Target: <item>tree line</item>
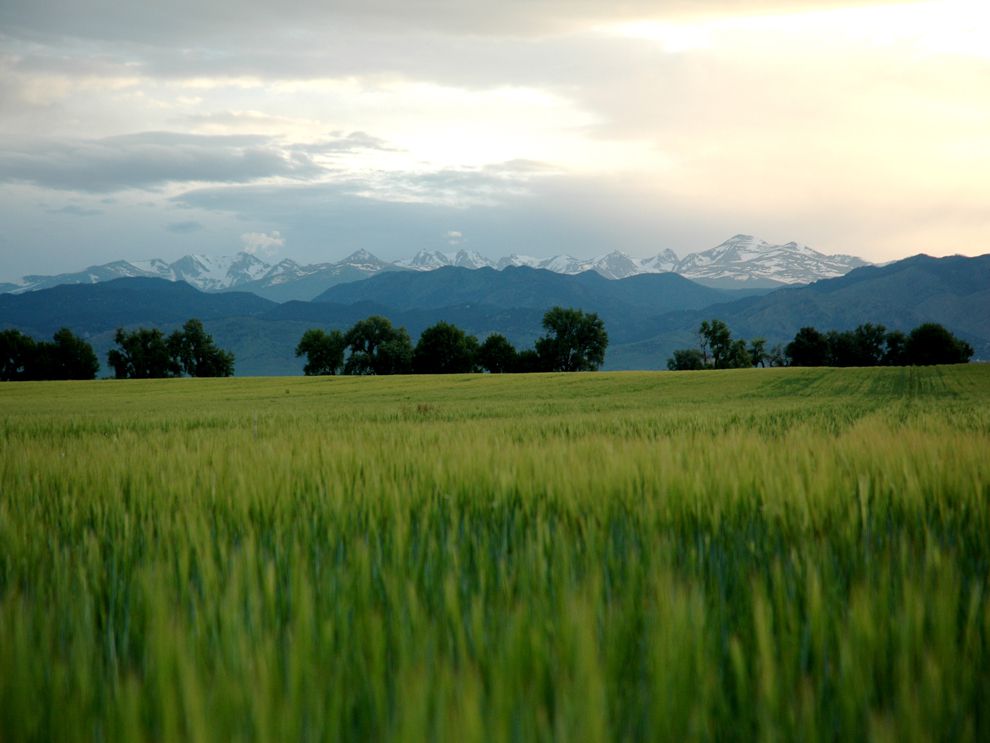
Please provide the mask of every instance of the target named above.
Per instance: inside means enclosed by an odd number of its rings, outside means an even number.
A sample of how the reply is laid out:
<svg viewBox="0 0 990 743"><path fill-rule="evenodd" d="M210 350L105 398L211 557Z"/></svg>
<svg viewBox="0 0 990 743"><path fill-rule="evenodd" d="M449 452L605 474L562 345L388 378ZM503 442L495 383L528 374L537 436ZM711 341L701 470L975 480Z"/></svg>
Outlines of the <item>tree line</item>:
<svg viewBox="0 0 990 743"><path fill-rule="evenodd" d="M183 376L200 377L228 377L234 374L234 356L231 352L218 348L199 319L190 319L179 329L167 336L157 328L139 328L130 332L118 327L115 336L116 348L109 351L107 357L117 379L164 378Z"/></svg>
<svg viewBox="0 0 990 743"><path fill-rule="evenodd" d="M602 365L609 338L598 314L556 306L543 315L544 334L531 349L517 350L502 334L491 334L482 342L451 323L439 322L425 329L414 347L405 328L393 326L388 319L377 315L359 321L346 332L307 329L295 349L296 357L306 356L305 375L355 374L360 375L468 373L472 372L511 373L596 370ZM752 366L859 366L954 364L969 362L974 348L937 323L923 323L908 333L887 330L883 325L866 323L852 330L821 332L810 326L801 328L791 342L767 348L766 339L735 339L725 322L717 319L703 321L697 330L698 347L676 350L666 364L670 370L741 368ZM116 348L108 352L107 360L116 378L225 377L234 373L234 354L217 347L199 319L191 319L167 337L160 329L139 328L128 332L119 327L115 335ZM14 329L0 331L0 381L94 379L101 366L91 345L65 327L54 333L52 341L38 341Z"/></svg>
<svg viewBox="0 0 990 743"><path fill-rule="evenodd" d="M115 336L116 348L108 352L107 359L117 378L160 378L186 375L194 377L230 377L234 370L234 354L218 348L199 319L190 319L182 327L167 336L159 329L139 328L130 332L118 327ZM14 329L0 331L0 381L67 380L95 379L100 367L97 356L90 344L65 327L55 333L51 342L38 341Z"/></svg>
<svg viewBox="0 0 990 743"><path fill-rule="evenodd" d="M52 341L39 341L14 329L0 331L0 381L18 381L94 379L100 367L98 359L90 344L74 334L67 328L62 328L53 335Z"/></svg>
<svg viewBox="0 0 990 743"><path fill-rule="evenodd" d="M339 373L361 375L465 373L487 371L493 373L520 373L546 371L596 371L603 362L608 340L603 321L595 314L571 308L554 307L545 313L541 323L545 332L532 349L517 350L503 334L491 334L483 342L454 325L441 321L425 329L414 347L405 328L393 326L387 318L375 315L359 321L347 331L314 329L306 330L295 349L296 357L305 357L304 375L335 375Z"/></svg>
<svg viewBox="0 0 990 743"><path fill-rule="evenodd" d="M741 368L751 366L832 366L838 367L899 366L968 363L974 352L970 344L958 338L943 326L936 323L923 323L906 334L899 330L889 331L881 324L864 323L853 330L821 332L812 326L801 327L791 342L768 349L764 338L750 340L734 339L727 325L721 320L702 321L698 331L698 348L678 349L667 362L668 369L677 371L710 368Z"/></svg>

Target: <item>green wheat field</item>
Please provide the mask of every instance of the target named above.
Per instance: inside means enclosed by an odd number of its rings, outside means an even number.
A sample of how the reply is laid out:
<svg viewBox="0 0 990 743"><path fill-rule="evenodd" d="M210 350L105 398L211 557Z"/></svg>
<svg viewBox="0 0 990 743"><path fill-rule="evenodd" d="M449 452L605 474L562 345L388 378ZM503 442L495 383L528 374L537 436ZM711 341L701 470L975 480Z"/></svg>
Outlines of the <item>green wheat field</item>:
<svg viewBox="0 0 990 743"><path fill-rule="evenodd" d="M292 378L3 384L0 395L0 741L915 741L990 740L990 365L952 367L372 378Z"/></svg>

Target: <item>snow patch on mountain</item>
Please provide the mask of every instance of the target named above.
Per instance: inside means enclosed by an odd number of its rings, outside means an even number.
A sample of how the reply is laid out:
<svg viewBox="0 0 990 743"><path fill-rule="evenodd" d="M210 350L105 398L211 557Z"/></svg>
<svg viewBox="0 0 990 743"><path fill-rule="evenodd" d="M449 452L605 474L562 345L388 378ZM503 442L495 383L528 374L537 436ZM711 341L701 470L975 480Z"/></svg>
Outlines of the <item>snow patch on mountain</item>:
<svg viewBox="0 0 990 743"><path fill-rule="evenodd" d="M541 262L541 259L530 256L520 255L513 253L508 256L501 258L496 262L495 267L498 271L508 267L524 267L537 268Z"/></svg>

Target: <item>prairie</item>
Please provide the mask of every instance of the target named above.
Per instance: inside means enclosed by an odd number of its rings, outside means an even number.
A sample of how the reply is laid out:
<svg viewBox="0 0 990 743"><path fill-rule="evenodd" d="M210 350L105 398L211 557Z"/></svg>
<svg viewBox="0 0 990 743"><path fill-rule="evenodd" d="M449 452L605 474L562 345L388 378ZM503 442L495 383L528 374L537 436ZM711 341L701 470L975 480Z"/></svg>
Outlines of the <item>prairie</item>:
<svg viewBox="0 0 990 743"><path fill-rule="evenodd" d="M952 367L353 378L298 378L12 383L0 387L0 740L264 740L517 741L550 740L990 740L990 365Z"/></svg>

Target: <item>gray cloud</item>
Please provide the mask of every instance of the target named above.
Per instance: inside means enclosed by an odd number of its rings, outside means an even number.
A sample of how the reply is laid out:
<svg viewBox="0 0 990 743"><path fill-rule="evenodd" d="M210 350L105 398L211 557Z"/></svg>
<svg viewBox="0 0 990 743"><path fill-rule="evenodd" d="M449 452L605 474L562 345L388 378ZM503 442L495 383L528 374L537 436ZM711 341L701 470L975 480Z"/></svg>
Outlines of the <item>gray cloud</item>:
<svg viewBox="0 0 990 743"><path fill-rule="evenodd" d="M167 4L109 0L6 0L0 10L0 24L18 35L50 34L167 45L181 39L184 49L199 41L256 33L269 34L285 28L350 27L361 29L373 28L398 33L421 31L473 36L528 37L567 32L583 25L646 17L674 18L722 13L759 13L855 5L857 0L669 0L659 3L654 0L626 0L620 3L604 3L599 0L502 0L497 3L477 0L298 0L285 6L265 0L221 0L205 3L195 0L174 0Z"/></svg>
<svg viewBox="0 0 990 743"><path fill-rule="evenodd" d="M345 21L294 26L276 22L258 32L231 27L217 39L199 39L193 34L162 43L137 43L143 30L137 27L132 34L106 43L72 36L30 36L30 40L0 36L0 83L10 94L5 98L26 105L23 87L33 76L55 75L71 79L128 77L136 75L165 80L207 77L212 79L255 77L269 81L351 77L364 79L384 76L434 80L468 87L570 83L594 69L588 54L610 42L585 35L544 38L502 38L483 35L462 36L426 29L390 29L388 23L381 27L354 28ZM214 124L241 126L279 122L278 117L252 112L220 111L176 120L197 125Z"/></svg>
<svg viewBox="0 0 990 743"><path fill-rule="evenodd" d="M350 154L371 151L396 152L401 150L393 147L385 140L362 131L354 131L347 133L335 131L327 134L323 139L308 143L294 143L286 146L287 151L309 155L321 155ZM213 113L190 115L182 118L181 123L190 124L196 127L220 126L231 129L255 130L266 127L280 127L295 123L294 118L274 116L255 111L219 111ZM255 135L247 135L247 141L265 141Z"/></svg>
<svg viewBox="0 0 990 743"><path fill-rule="evenodd" d="M148 132L102 139L34 141L26 144L9 146L0 151L0 181L29 183L54 189L103 192L133 188L150 189L172 182L201 181L223 183L242 183L275 176L302 178L315 176L323 171L304 153L283 151L271 139L249 136L207 136L158 132Z"/></svg>
<svg viewBox="0 0 990 743"><path fill-rule="evenodd" d="M530 193L530 186L536 179L550 177L554 170L540 163L522 159L475 168L450 168L421 173L380 171L355 175L337 175L332 181L315 184L267 186L237 186L197 189L172 198L175 205L251 214L251 209L242 209L245 194L250 202L256 194L264 194L274 209L281 204L286 210L278 216L268 215L272 219L284 219L294 209L319 208L346 202L352 209L376 208L384 204L417 204L455 209L473 206L496 206ZM265 215L269 209L263 207L258 216Z"/></svg>
<svg viewBox="0 0 990 743"><path fill-rule="evenodd" d="M167 231L177 234L189 234L200 231L204 228L201 222L189 220L191 221L182 221L169 223L166 227Z"/></svg>
<svg viewBox="0 0 990 743"><path fill-rule="evenodd" d="M45 209L48 214L61 214L73 216L88 217L97 216L103 214L103 210L83 207L73 204L69 204L58 208Z"/></svg>
<svg viewBox="0 0 990 743"><path fill-rule="evenodd" d="M612 4L591 0L507 0L497 3L445 0L412 3L405 0L301 0L286 8L261 0L208 2L177 0L164 10L157 4L132 3L127 0L55 0L41 4L31 0L8 0L0 8L0 24L12 35L0 45L21 47L15 67L27 74L56 72L67 76L140 74L154 78L227 77L253 76L267 81L386 76L432 81L473 88L513 85L570 88L620 81L630 72L649 68L652 77L662 74L663 53L653 45L589 34L590 26L643 17L677 18L730 11L737 14L859 4L851 0L677 0L660 3L641 0ZM244 124L252 114L220 113L195 118L201 123ZM30 39L32 44L16 44L17 39Z"/></svg>

